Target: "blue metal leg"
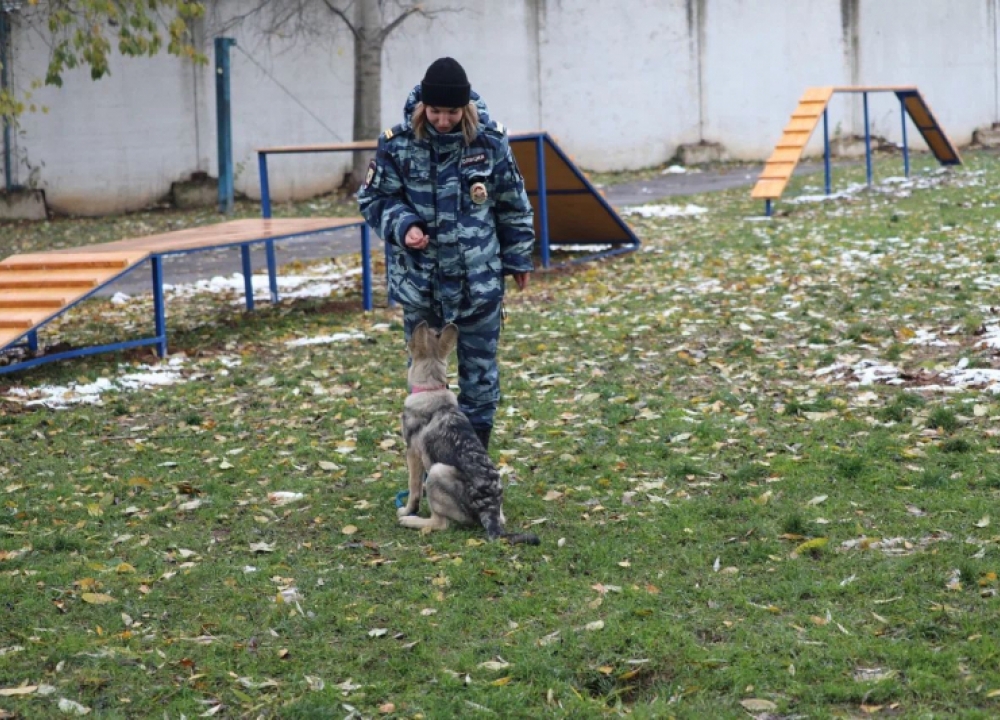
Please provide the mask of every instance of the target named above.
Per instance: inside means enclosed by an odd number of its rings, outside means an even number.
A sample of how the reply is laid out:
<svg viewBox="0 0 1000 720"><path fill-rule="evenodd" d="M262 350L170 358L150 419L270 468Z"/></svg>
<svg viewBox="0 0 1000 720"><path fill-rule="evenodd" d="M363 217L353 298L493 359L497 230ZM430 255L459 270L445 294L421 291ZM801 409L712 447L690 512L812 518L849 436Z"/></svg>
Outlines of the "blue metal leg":
<svg viewBox="0 0 1000 720"><path fill-rule="evenodd" d="M900 97L901 120L902 126L902 146L904 165L904 171L905 177L909 178L910 174L910 164L908 148L907 130L905 101L903 97Z"/></svg>
<svg viewBox="0 0 1000 720"><path fill-rule="evenodd" d="M38 348L38 344L37 331L33 330L27 335L28 350L33 354L37 352Z"/></svg>
<svg viewBox="0 0 1000 720"><path fill-rule="evenodd" d="M765 215L769 217L772 215L772 199L765 199Z"/></svg>
<svg viewBox="0 0 1000 720"><path fill-rule="evenodd" d="M541 235L540 239L541 258L543 268L548 268L550 264L550 252L547 204L547 192L545 150L545 136L538 136L536 143L536 162L537 166L539 225Z"/></svg>
<svg viewBox="0 0 1000 720"><path fill-rule="evenodd" d="M370 234L370 230L367 224L362 224L361 229L361 251L363 290L363 309L370 312L373 308L372 287L371 251Z"/></svg>
<svg viewBox="0 0 1000 720"><path fill-rule="evenodd" d="M250 244L241 244L242 267L244 279L245 295L245 300L247 311L254 311L254 301L252 279L252 268L250 248Z"/></svg>
<svg viewBox="0 0 1000 720"><path fill-rule="evenodd" d="M869 121L868 92L863 92L863 98L865 137L866 163L867 185L871 187L873 179L872 166L871 145L871 141Z"/></svg>
<svg viewBox="0 0 1000 720"><path fill-rule="evenodd" d="M829 130L828 109L824 109L823 116L824 152L825 191L826 195L831 195L831 151L829 135Z"/></svg>
<svg viewBox="0 0 1000 720"><path fill-rule="evenodd" d="M392 259L392 254L393 250L391 244L388 242L384 242L384 251L387 294L387 307L395 307L395 302L392 297L389 282L389 270Z"/></svg>
<svg viewBox="0 0 1000 720"><path fill-rule="evenodd" d="M163 286L162 258L159 254L151 256L154 311L155 335L157 354L162 358L167 356L167 341L165 315L165 304Z"/></svg>
<svg viewBox="0 0 1000 720"><path fill-rule="evenodd" d="M267 154L259 151L258 156L259 175L261 198L261 205L262 217L266 219L271 217L271 206L269 192L269 183L267 161Z"/></svg>
<svg viewBox="0 0 1000 720"><path fill-rule="evenodd" d="M271 301L272 304L277 304L279 300L276 269L277 268L274 240L266 240L265 245Z"/></svg>

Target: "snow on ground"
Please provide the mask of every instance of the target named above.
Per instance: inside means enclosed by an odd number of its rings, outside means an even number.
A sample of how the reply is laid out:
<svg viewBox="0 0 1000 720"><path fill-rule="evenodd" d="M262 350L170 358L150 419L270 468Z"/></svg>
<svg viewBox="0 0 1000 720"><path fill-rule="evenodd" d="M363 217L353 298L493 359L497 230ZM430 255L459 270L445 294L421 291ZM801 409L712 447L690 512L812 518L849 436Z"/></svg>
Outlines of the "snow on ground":
<svg viewBox="0 0 1000 720"><path fill-rule="evenodd" d="M318 337L296 339L285 343L287 347L298 347L322 344L328 344L358 339L362 341L366 337L363 333L357 332L349 332L345 333L336 333L332 335L316 336Z"/></svg>
<svg viewBox="0 0 1000 720"><path fill-rule="evenodd" d="M691 204L683 205L662 204L656 205L629 206L622 209L622 215L638 215L644 218L661 218L695 216L708 212L707 208Z"/></svg>
<svg viewBox="0 0 1000 720"><path fill-rule="evenodd" d="M192 365L184 355L175 355L156 365L120 365L118 376L111 378L103 377L89 383L72 382L63 386L12 387L3 399L31 406L42 406L52 409L61 409L80 404L101 404L105 394L135 391L172 385L198 379L204 375L197 365ZM278 276L279 295L284 298L328 297L336 290L354 286L353 278L362 271L354 268L345 272L330 263L308 268L298 275ZM236 302L243 303L244 277L238 273L226 278L218 277L185 285L164 285L164 292L173 297L190 297L197 294L212 293L235 293L241 296ZM364 333L352 331L311 338L302 338L285 343L290 347L341 342L365 338ZM252 282L255 297L268 297L270 292L267 275L253 275ZM228 367L240 365L239 359L222 357L210 360ZM123 293L118 293L110 299L114 304L125 304L132 301L131 297Z"/></svg>
<svg viewBox="0 0 1000 720"><path fill-rule="evenodd" d="M183 371L187 363L187 358L183 356L174 356L156 366L143 365L119 366L125 372L114 378L103 377L89 383L73 382L65 386L14 387L9 389L7 399L30 406L40 405L53 409L62 409L72 405L101 403L104 393L130 391L173 385L195 377L194 375L184 376Z"/></svg>
<svg viewBox="0 0 1000 720"><path fill-rule="evenodd" d="M353 288L355 277L361 274L362 270L357 268L344 271L331 264L325 264L307 268L299 275L279 275L276 279L280 298L293 299L312 297L328 297L336 291ZM241 298L233 302L241 303L245 288L244 276L239 272L227 277L217 276L210 279L204 279L188 284L176 285L164 284L164 293L169 297L187 298L198 294L213 293L236 293ZM256 274L251 277L254 298L266 299L271 294L268 275ZM118 292L110 299L113 304L126 304L132 301L132 297L124 293Z"/></svg>

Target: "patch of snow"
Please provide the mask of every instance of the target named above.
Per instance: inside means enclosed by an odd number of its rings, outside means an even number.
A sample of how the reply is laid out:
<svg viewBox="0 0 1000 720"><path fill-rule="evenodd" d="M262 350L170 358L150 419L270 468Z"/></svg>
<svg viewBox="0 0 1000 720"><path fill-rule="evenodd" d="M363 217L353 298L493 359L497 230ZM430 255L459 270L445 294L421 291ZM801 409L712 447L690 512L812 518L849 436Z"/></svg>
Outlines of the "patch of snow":
<svg viewBox="0 0 1000 720"><path fill-rule="evenodd" d="M345 333L336 333L332 335L328 335L305 338L285 342L287 347L297 347L321 344L328 344L353 340L362 340L366 337L363 333L357 332L349 332Z"/></svg>
<svg viewBox="0 0 1000 720"><path fill-rule="evenodd" d="M172 385L184 380L182 371L187 359L182 356L176 356L157 366L142 365L137 367L134 372L126 372L115 378L100 378L90 383L81 383L73 382L65 386L49 386L45 385L32 388L10 387L8 398L22 402L28 406L40 405L52 409L63 409L72 405L85 404L100 404L105 393L112 392L131 391Z"/></svg>
<svg viewBox="0 0 1000 720"><path fill-rule="evenodd" d="M702 214L708 212L707 208L691 204L683 206L669 204L655 205L632 206L623 208L622 215L638 215L644 218L663 218L693 216Z"/></svg>

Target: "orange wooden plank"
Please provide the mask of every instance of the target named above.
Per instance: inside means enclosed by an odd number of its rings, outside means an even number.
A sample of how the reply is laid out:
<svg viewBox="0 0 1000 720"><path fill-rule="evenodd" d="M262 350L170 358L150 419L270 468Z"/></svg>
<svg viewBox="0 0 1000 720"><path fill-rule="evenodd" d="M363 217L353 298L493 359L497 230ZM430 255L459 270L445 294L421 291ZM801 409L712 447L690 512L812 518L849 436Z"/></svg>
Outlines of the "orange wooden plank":
<svg viewBox="0 0 1000 720"><path fill-rule="evenodd" d="M812 87L806 89L800 99L803 102L809 102L820 101L825 102L829 100L833 93L834 88L829 86L824 86L820 87Z"/></svg>
<svg viewBox="0 0 1000 720"><path fill-rule="evenodd" d="M827 105L827 102L801 102L792 114L792 117L808 117L812 118L819 117L823 112Z"/></svg>
<svg viewBox="0 0 1000 720"><path fill-rule="evenodd" d="M787 180L759 180L755 185L751 194L754 199L776 199L780 197L784 189L787 184Z"/></svg>
<svg viewBox="0 0 1000 720"><path fill-rule="evenodd" d="M50 291L25 290L19 291L11 291L0 291L0 309L15 309L38 308L58 309L67 305L70 301L66 293L54 294Z"/></svg>
<svg viewBox="0 0 1000 720"><path fill-rule="evenodd" d="M287 154L321 152L353 151L372 150L377 149L377 140L365 140L352 142L331 144L327 143L293 146L277 146L257 149L258 153L262 152L272 154Z"/></svg>
<svg viewBox="0 0 1000 720"><path fill-rule="evenodd" d="M43 271L39 272L27 271L13 271L0 274L0 289L45 288L94 288L100 283L99 279L94 277L94 273L87 271Z"/></svg>
<svg viewBox="0 0 1000 720"><path fill-rule="evenodd" d="M8 310L0 312L0 328L16 329L19 328L29 329L50 317L53 313L47 310L28 311Z"/></svg>
<svg viewBox="0 0 1000 720"><path fill-rule="evenodd" d="M886 86L836 86L831 89L835 92L842 93L871 92L885 92L914 91L918 90L916 86L903 85L897 86L890 85Z"/></svg>
<svg viewBox="0 0 1000 720"><path fill-rule="evenodd" d="M784 130L785 133L794 132L811 132L816 126L818 119L818 115L817 117L799 118L793 117L787 125Z"/></svg>
<svg viewBox="0 0 1000 720"><path fill-rule="evenodd" d="M291 218L269 219L257 218L237 220L164 233L77 248L73 251L102 252L143 251L149 253L158 253L207 248L299 234L312 233L354 225L364 222L360 217L342 218Z"/></svg>
<svg viewBox="0 0 1000 720"><path fill-rule="evenodd" d="M778 162L790 162L797 163L801 157L802 147L777 147L767 161L767 163Z"/></svg>
<svg viewBox="0 0 1000 720"><path fill-rule="evenodd" d="M924 130L922 134L925 140L937 159L943 162L952 162L956 159L956 155L952 150L948 142L936 127L935 129Z"/></svg>
<svg viewBox="0 0 1000 720"><path fill-rule="evenodd" d="M581 190L586 187L584 182L574 173L572 168L558 155L554 148L546 143L545 148L545 165L546 187L547 191ZM533 139L529 141L511 141L510 146L513 154L524 179L525 189L532 194L538 190L538 171L536 159L536 143ZM532 195L533 204L536 196Z"/></svg>
<svg viewBox="0 0 1000 720"><path fill-rule="evenodd" d="M799 131L801 132L785 132L775 147L781 149L794 148L801 149L807 144L812 132Z"/></svg>
<svg viewBox="0 0 1000 720"><path fill-rule="evenodd" d="M792 174L797 163L792 162L786 163L772 163L768 162L757 179L767 179L772 180L779 179L788 179Z"/></svg>
<svg viewBox="0 0 1000 720"><path fill-rule="evenodd" d="M914 123L920 128L935 127L936 123L930 114L929 110L920 97L911 95L906 97L904 101L906 109Z"/></svg>
<svg viewBox="0 0 1000 720"><path fill-rule="evenodd" d="M71 253L36 253L12 256L0 262L0 272L7 272L16 270L104 269L123 269L134 263L147 257L148 253L110 253L97 256L75 252Z"/></svg>
<svg viewBox="0 0 1000 720"><path fill-rule="evenodd" d="M4 347L23 335L25 331L22 329L17 330L13 329L4 329L0 328L0 348Z"/></svg>

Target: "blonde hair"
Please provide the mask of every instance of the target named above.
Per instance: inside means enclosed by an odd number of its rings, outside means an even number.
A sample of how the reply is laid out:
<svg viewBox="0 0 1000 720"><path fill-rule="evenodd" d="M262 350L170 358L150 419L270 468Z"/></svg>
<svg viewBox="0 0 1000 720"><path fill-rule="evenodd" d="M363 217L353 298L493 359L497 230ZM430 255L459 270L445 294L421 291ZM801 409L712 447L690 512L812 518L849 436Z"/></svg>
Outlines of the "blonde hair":
<svg viewBox="0 0 1000 720"><path fill-rule="evenodd" d="M470 145L478 135L479 114L475 103L470 101L462 110L462 114L460 122L461 131L466 145ZM413 112L411 122L416 138L423 139L427 137L427 124L426 107L423 102L418 102Z"/></svg>

